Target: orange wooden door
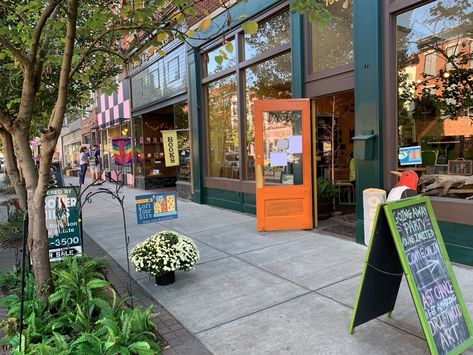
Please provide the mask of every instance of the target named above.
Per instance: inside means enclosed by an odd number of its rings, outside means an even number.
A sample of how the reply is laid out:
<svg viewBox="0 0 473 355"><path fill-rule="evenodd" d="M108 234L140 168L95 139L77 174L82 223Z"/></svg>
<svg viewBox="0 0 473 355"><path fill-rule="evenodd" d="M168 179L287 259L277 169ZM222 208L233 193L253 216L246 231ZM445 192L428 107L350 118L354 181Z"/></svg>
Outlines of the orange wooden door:
<svg viewBox="0 0 473 355"><path fill-rule="evenodd" d="M264 231L298 229L309 229L313 228L312 199L310 124L310 99L286 99L284 100L258 100L254 101L256 186L257 231Z"/></svg>

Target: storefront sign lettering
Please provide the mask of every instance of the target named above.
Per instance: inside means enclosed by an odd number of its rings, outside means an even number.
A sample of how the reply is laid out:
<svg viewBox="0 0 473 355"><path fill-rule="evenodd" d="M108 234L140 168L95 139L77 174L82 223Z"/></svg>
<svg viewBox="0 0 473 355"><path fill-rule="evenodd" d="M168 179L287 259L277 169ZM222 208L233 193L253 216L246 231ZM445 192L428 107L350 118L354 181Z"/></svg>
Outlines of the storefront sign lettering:
<svg viewBox="0 0 473 355"><path fill-rule="evenodd" d="M49 255L50 261L62 260L66 256L82 254L82 246L79 216L80 205L73 189L64 187L65 188L49 188L47 192L47 196L45 200L46 225L48 232Z"/></svg>
<svg viewBox="0 0 473 355"><path fill-rule="evenodd" d="M177 132L173 130L168 131L162 131L164 145L165 165L166 167L177 166L179 165L178 153L177 136Z"/></svg>
<svg viewBox="0 0 473 355"><path fill-rule="evenodd" d="M175 192L168 192L164 193L136 196L135 199L136 208L137 224L143 224L178 218L177 203L177 197Z"/></svg>

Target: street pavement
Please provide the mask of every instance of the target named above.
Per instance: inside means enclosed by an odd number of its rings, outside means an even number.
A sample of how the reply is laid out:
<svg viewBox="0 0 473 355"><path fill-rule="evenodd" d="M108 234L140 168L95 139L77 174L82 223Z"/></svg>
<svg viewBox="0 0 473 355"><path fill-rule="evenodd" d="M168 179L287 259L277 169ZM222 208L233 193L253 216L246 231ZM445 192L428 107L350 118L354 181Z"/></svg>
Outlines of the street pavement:
<svg viewBox="0 0 473 355"><path fill-rule="evenodd" d="M200 341L213 354L425 354L429 352L407 284L403 280L392 318L380 317L356 328L353 336L348 331L359 284L362 267L367 248L352 241L309 231L292 231L257 233L254 216L178 200L179 219L138 226L136 220L134 196L147 193L142 190L124 187L124 202L130 248L158 231L173 230L193 238L200 250L201 258L194 271L176 273L176 282L168 286L158 286L144 273L131 272L132 277L158 302ZM117 201L105 194L95 196L83 209L84 231L121 266L126 269L127 263L121 210ZM455 264L454 269L469 312L473 315L473 275L471 268ZM67 183L77 183L77 178L66 178ZM114 187L109 182L101 187ZM473 354L471 350L464 354Z"/></svg>

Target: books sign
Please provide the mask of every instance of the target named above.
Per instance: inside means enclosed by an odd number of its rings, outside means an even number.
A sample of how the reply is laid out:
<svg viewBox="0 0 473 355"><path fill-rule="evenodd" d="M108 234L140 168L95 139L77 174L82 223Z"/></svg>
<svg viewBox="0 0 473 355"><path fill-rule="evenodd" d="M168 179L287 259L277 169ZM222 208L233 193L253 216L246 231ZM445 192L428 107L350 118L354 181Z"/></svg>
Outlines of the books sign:
<svg viewBox="0 0 473 355"><path fill-rule="evenodd" d="M177 138L177 132L174 130L169 130L167 131L162 131L163 139L164 150L165 160L165 167L178 166L179 164L179 156Z"/></svg>
<svg viewBox="0 0 473 355"><path fill-rule="evenodd" d="M150 223L163 220L174 219L178 217L176 192L167 192L163 193L155 194L135 196L136 209L137 223L140 224Z"/></svg>
<svg viewBox="0 0 473 355"><path fill-rule="evenodd" d="M74 190L70 187L62 187L58 188L48 188L47 195L45 201L46 225L48 232L49 256L50 261L62 260L65 256L78 255L82 255L82 247L81 232L79 218L80 207Z"/></svg>

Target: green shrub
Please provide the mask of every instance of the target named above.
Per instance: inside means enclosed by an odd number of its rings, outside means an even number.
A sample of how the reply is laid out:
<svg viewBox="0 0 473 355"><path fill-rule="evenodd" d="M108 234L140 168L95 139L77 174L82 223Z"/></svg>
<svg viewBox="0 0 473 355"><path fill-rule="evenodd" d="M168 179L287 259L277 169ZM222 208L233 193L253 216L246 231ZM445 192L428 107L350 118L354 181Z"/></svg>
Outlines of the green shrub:
<svg viewBox="0 0 473 355"><path fill-rule="evenodd" d="M41 301L35 295L33 274L27 273L25 292L24 313L25 326L22 336L22 354L160 354L160 348L154 335L155 327L152 318L151 307L145 310L127 308L124 303L126 299L119 299L101 271L105 264L86 257L69 257L63 261L52 264L53 278L55 292L49 296L48 305ZM0 325L5 335L0 344L11 346L13 354L19 354L19 346L20 286L20 277L14 272L0 274L0 287L8 289L6 296L0 300L0 305L8 307L8 316Z"/></svg>
<svg viewBox="0 0 473 355"><path fill-rule="evenodd" d="M0 246L9 247L13 246L22 240L23 223L24 215L24 211L15 209L13 213L9 215L8 221L4 223L0 223Z"/></svg>
<svg viewBox="0 0 473 355"><path fill-rule="evenodd" d="M330 199L334 198L337 194L338 191L334 184L329 180L321 177L320 176L317 180L317 197L320 199Z"/></svg>

